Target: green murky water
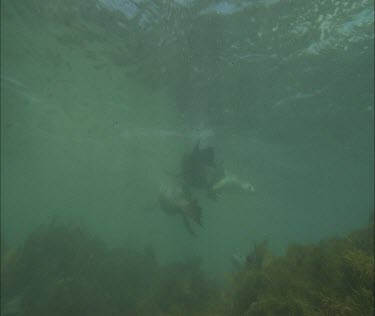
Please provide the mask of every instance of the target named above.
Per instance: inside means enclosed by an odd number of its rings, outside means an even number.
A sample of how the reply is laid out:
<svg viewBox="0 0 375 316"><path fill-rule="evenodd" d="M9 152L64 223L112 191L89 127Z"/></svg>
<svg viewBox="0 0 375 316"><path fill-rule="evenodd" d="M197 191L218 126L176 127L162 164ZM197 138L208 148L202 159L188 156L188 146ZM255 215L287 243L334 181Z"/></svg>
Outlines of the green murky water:
<svg viewBox="0 0 375 316"><path fill-rule="evenodd" d="M245 257L256 242L268 238L270 250L280 255L291 242L315 243L324 238L344 235L366 224L373 211L373 150L374 80L373 71L374 9L372 1L227 1L85 1L3 0L1 4L1 226L3 249L17 249L38 226L58 217L61 221L85 223L88 231L113 247L127 246L138 251L150 246L161 263L170 264L198 256L207 274L220 278L233 270L232 256ZM157 198L160 185L177 172L182 155L193 148L198 139L205 146L214 146L217 162L256 186L256 194L223 194L217 202L202 197L203 223L195 238L189 235L178 217L169 217L158 207ZM160 315L185 315L181 310L171 310ZM187 315L199 315L186 310ZM215 315L207 311L200 315Z"/></svg>

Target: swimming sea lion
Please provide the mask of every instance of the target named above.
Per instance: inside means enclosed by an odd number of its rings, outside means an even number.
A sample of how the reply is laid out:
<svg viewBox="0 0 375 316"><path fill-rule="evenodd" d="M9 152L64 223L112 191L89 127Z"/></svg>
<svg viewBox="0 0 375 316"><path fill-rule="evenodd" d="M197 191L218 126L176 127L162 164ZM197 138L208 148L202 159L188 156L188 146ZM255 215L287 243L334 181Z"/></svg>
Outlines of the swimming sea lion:
<svg viewBox="0 0 375 316"><path fill-rule="evenodd" d="M181 161L181 171L165 186L160 191L158 199L160 206L167 214L174 215L179 214L182 218L186 229L193 235L196 235L192 227L192 222L202 226L201 219L202 215L202 211L197 199L200 193L206 193L206 197L216 199L224 192L254 193L255 189L251 183L241 180L237 175L231 174L217 165L215 161L214 148L210 147L201 148L199 141L191 152L184 155Z"/></svg>

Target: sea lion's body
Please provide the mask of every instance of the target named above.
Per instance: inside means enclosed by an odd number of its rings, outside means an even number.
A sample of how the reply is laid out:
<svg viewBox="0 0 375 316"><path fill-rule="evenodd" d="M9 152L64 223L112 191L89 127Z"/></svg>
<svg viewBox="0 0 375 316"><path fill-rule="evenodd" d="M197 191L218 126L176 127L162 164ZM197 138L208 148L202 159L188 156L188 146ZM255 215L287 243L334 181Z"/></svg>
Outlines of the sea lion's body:
<svg viewBox="0 0 375 316"><path fill-rule="evenodd" d="M187 186L196 188L201 189L206 189L210 187L214 180L218 169L216 165L214 155L214 151L213 147L200 148L199 143L197 143L193 150L189 153L184 155L181 162L181 176L183 181Z"/></svg>
<svg viewBox="0 0 375 316"><path fill-rule="evenodd" d="M208 197L215 198L214 193L212 190L213 185L224 175L223 171L216 163L215 158L214 151L213 147L209 147L201 148L199 143L199 141L191 152L184 155L181 162L181 180L189 190L194 191L201 191L205 192Z"/></svg>

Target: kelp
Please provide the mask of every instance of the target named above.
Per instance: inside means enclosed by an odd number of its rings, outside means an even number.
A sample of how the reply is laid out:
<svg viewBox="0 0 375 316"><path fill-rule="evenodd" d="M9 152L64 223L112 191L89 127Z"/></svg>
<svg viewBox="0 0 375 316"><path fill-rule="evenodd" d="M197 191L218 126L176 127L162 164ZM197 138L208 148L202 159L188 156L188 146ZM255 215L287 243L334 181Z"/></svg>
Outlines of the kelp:
<svg viewBox="0 0 375 316"><path fill-rule="evenodd" d="M255 248L253 253L248 256L252 264L247 264L243 271L239 272L232 290L232 307L229 314L238 316L243 315L269 316L274 315L304 316L323 315L374 315L374 227L373 223L367 227L357 231L344 238L333 238L325 240L316 245L290 245L283 257L274 258L268 265L264 264L266 249L262 245L261 252ZM253 259L258 257L258 261Z"/></svg>
<svg viewBox="0 0 375 316"><path fill-rule="evenodd" d="M111 248L97 238L91 236L83 225L69 225L55 220L33 232L21 247L15 248L2 248L1 259L1 301L2 315L32 315L44 316L77 315L192 316L269 316L360 315L374 315L374 223L345 237L337 237L324 240L317 244L291 244L283 256L276 257L269 251L267 241L258 242L247 256L243 267L236 271L231 285L220 286L202 269L200 257L161 265L151 247L140 251L127 248Z"/></svg>
<svg viewBox="0 0 375 316"><path fill-rule="evenodd" d="M159 265L152 249L148 248L143 251L137 251L123 247L115 250L89 234L83 225L68 225L55 220L47 225L42 226L32 233L21 247L8 250L2 259L1 282L2 315L61 315L93 316L98 315L174 315L210 315L211 304L218 292L215 283L207 277L201 268L198 260L194 260L162 266Z"/></svg>

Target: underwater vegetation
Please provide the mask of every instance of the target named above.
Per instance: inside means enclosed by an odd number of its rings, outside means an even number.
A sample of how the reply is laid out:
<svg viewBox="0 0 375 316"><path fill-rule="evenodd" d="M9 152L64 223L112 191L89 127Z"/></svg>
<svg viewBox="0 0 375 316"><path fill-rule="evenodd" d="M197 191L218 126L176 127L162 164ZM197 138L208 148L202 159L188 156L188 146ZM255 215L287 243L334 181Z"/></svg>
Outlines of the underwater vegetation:
<svg viewBox="0 0 375 316"><path fill-rule="evenodd" d="M124 248L112 249L96 238L92 237L82 225L69 225L53 221L47 225L42 226L29 236L23 245L16 249L11 249L2 255L1 278L1 315L36 315L40 316L47 315L92 315L161 315L210 315L211 304L218 292L217 287L201 269L199 259L161 266L157 263L153 250L148 248L141 252Z"/></svg>
<svg viewBox="0 0 375 316"><path fill-rule="evenodd" d="M374 225L372 222L369 226L354 232L345 238L333 238L321 241L318 245L290 245L284 256L276 258L269 253L265 242L255 246L254 251L247 258L246 267L236 277L231 295L232 299L230 315L253 315L260 316L283 315L297 316L332 315L374 315Z"/></svg>
<svg viewBox="0 0 375 316"><path fill-rule="evenodd" d="M322 241L318 244L290 245L283 256L275 257L268 249L266 241L259 242L247 256L245 264L235 272L231 284L219 285L201 267L201 259L197 258L161 265L157 260L153 250L149 248L140 251L124 248L111 248L88 233L84 226L64 224L58 221L52 221L47 225L43 225L31 234L21 247L1 250L1 316L31 315L71 315L192 316L299 315L374 315L374 223L352 233L346 237L336 237Z"/></svg>

